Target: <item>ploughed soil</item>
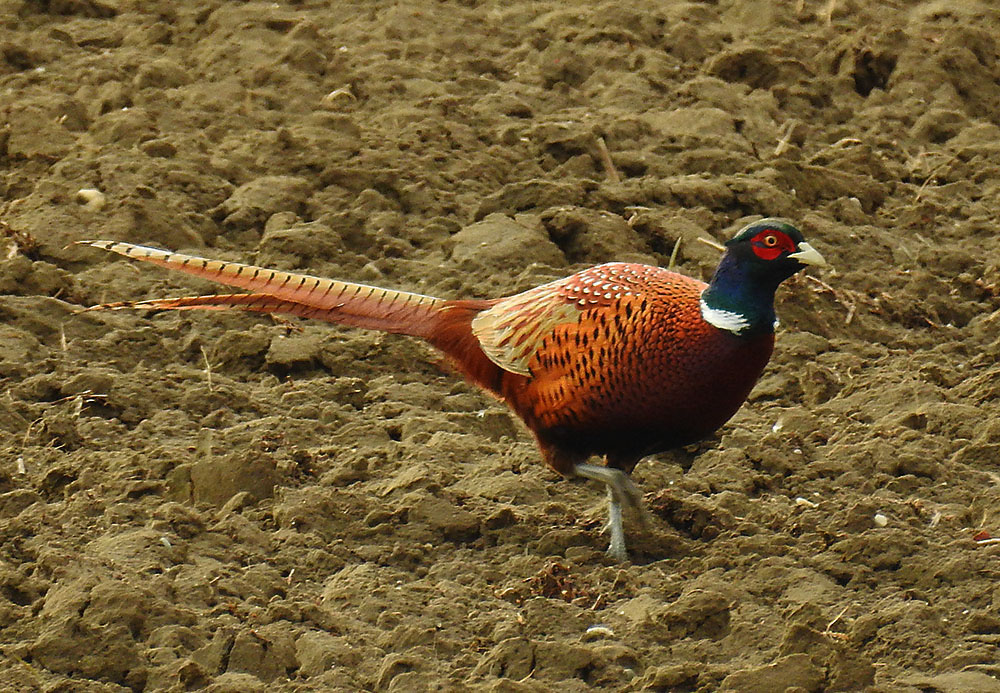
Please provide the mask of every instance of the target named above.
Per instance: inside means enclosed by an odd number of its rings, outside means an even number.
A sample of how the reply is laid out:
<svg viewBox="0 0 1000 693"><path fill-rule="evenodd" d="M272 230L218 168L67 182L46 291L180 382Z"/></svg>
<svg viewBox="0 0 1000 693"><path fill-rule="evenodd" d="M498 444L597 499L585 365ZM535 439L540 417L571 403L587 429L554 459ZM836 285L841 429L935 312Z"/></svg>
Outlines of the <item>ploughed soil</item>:
<svg viewBox="0 0 1000 693"><path fill-rule="evenodd" d="M990 0L766 0L563 2L450 0L249 2L138 0L0 0L0 383L0 689L16 691L585 691L1000 691L1000 236L1000 12ZM543 466L529 435L504 407L454 376L426 346L412 339L242 313L75 312L93 303L215 291L211 285L69 243L86 238L118 239L448 297L508 295L591 264L618 259L668 265L707 278L720 254L697 239L722 240L759 215L789 217L835 268L804 273L781 287L776 355L745 407L716 436L694 447L644 460L634 474L650 512L650 528L630 527L632 562L619 566L605 557L603 488L561 478Z"/></svg>

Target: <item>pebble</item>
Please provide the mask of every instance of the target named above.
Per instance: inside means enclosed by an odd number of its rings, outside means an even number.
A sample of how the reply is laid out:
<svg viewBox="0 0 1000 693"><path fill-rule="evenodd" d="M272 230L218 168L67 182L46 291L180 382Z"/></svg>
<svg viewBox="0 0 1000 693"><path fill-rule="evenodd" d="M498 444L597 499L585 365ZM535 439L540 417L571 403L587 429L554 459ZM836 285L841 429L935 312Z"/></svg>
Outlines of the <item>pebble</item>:
<svg viewBox="0 0 1000 693"><path fill-rule="evenodd" d="M586 629L582 639L585 641L591 641L603 639L613 638L615 634L611 627L603 624L591 625Z"/></svg>
<svg viewBox="0 0 1000 693"><path fill-rule="evenodd" d="M106 205L106 196L100 190L94 189L80 189L76 195L76 201L83 207L89 211L99 211Z"/></svg>

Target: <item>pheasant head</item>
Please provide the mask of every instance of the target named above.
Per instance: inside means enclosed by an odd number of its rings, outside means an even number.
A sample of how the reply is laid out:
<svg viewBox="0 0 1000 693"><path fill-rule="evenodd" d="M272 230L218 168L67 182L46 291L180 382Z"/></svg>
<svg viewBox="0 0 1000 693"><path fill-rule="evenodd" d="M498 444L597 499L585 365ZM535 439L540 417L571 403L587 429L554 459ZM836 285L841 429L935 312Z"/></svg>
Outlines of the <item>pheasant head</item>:
<svg viewBox="0 0 1000 693"><path fill-rule="evenodd" d="M779 284L808 265L827 266L826 262L820 253L805 241L800 231L789 223L778 219L765 219L746 226L732 239L726 243L726 251L701 299L702 315L706 321L719 328L740 336L747 336L773 331L776 321L774 310L774 294Z"/></svg>

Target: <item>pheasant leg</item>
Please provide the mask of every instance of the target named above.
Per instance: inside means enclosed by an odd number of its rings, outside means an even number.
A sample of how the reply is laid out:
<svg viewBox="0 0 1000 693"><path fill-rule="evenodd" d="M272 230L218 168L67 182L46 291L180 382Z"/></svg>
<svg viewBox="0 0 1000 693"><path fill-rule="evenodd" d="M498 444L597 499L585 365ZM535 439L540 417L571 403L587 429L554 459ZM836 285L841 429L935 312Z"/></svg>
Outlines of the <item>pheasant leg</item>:
<svg viewBox="0 0 1000 693"><path fill-rule="evenodd" d="M626 561L628 557L623 522L623 506L641 515L641 500L640 493L627 474L621 470L604 466L579 463L574 466L574 474L580 477L600 481L606 484L608 495L608 520L607 529L611 538L607 555L618 561Z"/></svg>

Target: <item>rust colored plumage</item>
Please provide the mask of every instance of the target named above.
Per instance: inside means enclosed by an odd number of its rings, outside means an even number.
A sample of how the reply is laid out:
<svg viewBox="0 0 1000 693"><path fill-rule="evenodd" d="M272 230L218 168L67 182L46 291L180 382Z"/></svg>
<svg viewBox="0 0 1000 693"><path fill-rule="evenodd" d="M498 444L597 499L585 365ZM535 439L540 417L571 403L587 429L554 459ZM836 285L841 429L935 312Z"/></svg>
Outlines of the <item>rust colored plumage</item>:
<svg viewBox="0 0 1000 693"><path fill-rule="evenodd" d="M86 240L82 243L247 290L253 293L157 299L138 302L105 304L94 308L233 309L293 315L423 338L445 354L465 377L505 401L535 435L546 462L558 473L600 480L608 486L612 556L626 558L621 510L638 505L637 493L626 476L643 456L700 440L726 422L741 405L769 359L773 346L773 292L780 281L807 264L822 264L822 258L785 222L766 220L745 228L733 241L711 285L658 267L624 263L602 264L508 298L488 300L451 300L233 263L215 261L124 243ZM771 313L747 288L757 286L756 265L762 266ZM773 257L769 245L778 235L786 247ZM605 455L606 467L586 463L593 454Z"/></svg>
<svg viewBox="0 0 1000 693"><path fill-rule="evenodd" d="M773 332L749 340L723 334L703 320L697 308L700 294L708 284L657 267L613 262L595 267L498 303L473 320L472 328L481 343L492 344L498 331L493 322L512 326L504 338L513 348L502 356L490 355L504 369L525 371L525 379L507 378L501 394L536 434L550 466L566 476L573 472L573 467L593 454L606 455L610 466L629 472L642 456L699 440L726 422L743 401L772 353ZM562 318L539 332L533 327L538 318L522 309L526 303ZM489 318L489 330L476 329ZM704 398L705 390L716 393L716 397ZM519 343L518 339L524 331L530 336Z"/></svg>

